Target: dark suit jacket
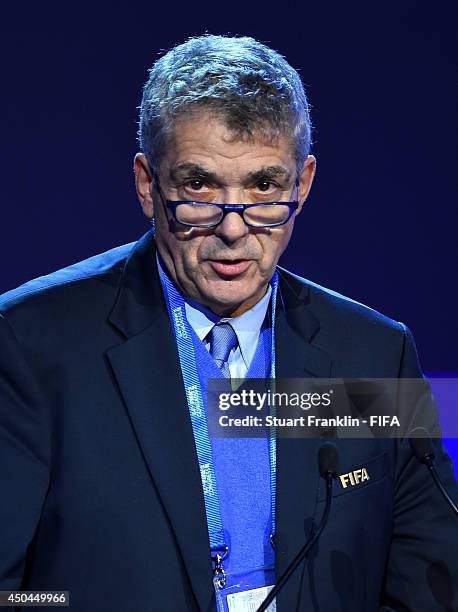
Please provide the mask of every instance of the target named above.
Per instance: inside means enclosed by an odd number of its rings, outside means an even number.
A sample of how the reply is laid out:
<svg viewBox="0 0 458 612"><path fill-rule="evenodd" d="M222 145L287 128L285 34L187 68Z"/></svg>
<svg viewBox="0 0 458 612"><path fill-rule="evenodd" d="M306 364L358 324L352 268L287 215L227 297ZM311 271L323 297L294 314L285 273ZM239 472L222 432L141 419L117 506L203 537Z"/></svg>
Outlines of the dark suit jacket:
<svg viewBox="0 0 458 612"><path fill-rule="evenodd" d="M205 512L194 443L175 345L154 261L154 241L149 233L136 244L123 246L29 283L0 297L0 589L70 590L71 609L80 612L215 611ZM429 477L426 468L413 459L408 444L387 440L340 440L341 473L366 466L372 478L356 487L335 487L331 519L317 547L287 585L277 600L279 612L302 610L309 612L370 612L380 608L421 612L457 609L457 522ZM421 375L412 339L405 327L355 302L280 269L280 306L277 312L277 371L279 377L413 377ZM325 506L316 466L317 440L284 439L278 440L276 565L280 574L307 538ZM448 488L456 495L450 460L438 445L438 468Z"/></svg>

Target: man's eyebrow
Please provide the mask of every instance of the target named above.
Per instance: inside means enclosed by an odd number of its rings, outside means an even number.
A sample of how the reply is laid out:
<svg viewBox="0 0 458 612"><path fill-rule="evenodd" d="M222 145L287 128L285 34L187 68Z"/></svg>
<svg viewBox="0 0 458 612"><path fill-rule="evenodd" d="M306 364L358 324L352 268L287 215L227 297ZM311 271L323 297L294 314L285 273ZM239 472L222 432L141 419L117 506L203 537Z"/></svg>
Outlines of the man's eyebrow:
<svg viewBox="0 0 458 612"><path fill-rule="evenodd" d="M216 184L225 182L213 172L198 164L186 162L170 169L170 181L176 184L185 177L190 176ZM291 177L291 172L285 167L278 165L272 166L265 166L255 171L247 173L244 180L245 184L276 179L284 179L288 184Z"/></svg>
<svg viewBox="0 0 458 612"><path fill-rule="evenodd" d="M214 183L220 182L217 175L204 167L194 163L182 163L175 167L171 168L169 174L171 182L175 184L187 176L204 180Z"/></svg>
<svg viewBox="0 0 458 612"><path fill-rule="evenodd" d="M273 166L265 166L258 170L248 173L247 176L248 181L252 181L252 182L269 180L277 178L282 178L288 183L291 177L291 172L286 168L282 166L277 165Z"/></svg>

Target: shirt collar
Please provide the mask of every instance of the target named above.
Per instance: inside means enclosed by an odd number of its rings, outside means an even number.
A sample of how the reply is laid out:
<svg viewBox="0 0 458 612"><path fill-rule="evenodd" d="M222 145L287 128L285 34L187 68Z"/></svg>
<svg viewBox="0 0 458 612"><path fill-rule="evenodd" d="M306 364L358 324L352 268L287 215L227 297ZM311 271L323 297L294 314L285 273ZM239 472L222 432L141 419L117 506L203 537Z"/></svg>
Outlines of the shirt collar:
<svg viewBox="0 0 458 612"><path fill-rule="evenodd" d="M250 309L244 313L236 317L220 317L203 306L184 296L187 319L200 339L203 341L216 322L229 322L236 333L241 354L247 368L253 359L262 325L264 321L270 300L272 289L269 283L266 294Z"/></svg>

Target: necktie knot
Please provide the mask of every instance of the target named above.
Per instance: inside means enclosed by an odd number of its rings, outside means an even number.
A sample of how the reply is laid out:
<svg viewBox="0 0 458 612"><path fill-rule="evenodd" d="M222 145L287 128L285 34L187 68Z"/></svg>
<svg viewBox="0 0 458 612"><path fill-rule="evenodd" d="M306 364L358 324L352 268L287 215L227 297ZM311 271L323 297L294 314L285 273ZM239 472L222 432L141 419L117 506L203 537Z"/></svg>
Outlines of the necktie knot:
<svg viewBox="0 0 458 612"><path fill-rule="evenodd" d="M231 351L238 343L237 335L229 322L221 322L214 325L208 335L210 343L210 353L220 369L222 368L227 361ZM226 375L226 371L222 372Z"/></svg>

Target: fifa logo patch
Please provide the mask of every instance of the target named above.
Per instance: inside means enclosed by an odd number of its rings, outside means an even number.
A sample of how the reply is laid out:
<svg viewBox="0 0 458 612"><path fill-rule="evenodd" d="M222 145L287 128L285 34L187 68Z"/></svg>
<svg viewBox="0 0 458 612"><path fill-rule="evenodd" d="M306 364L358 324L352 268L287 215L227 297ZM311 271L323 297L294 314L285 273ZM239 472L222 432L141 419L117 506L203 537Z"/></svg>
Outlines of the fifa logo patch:
<svg viewBox="0 0 458 612"><path fill-rule="evenodd" d="M345 489L349 486L355 486L364 482L370 479L367 469L363 467L364 468L354 470L348 473L340 475L339 478L341 482L343 488Z"/></svg>

